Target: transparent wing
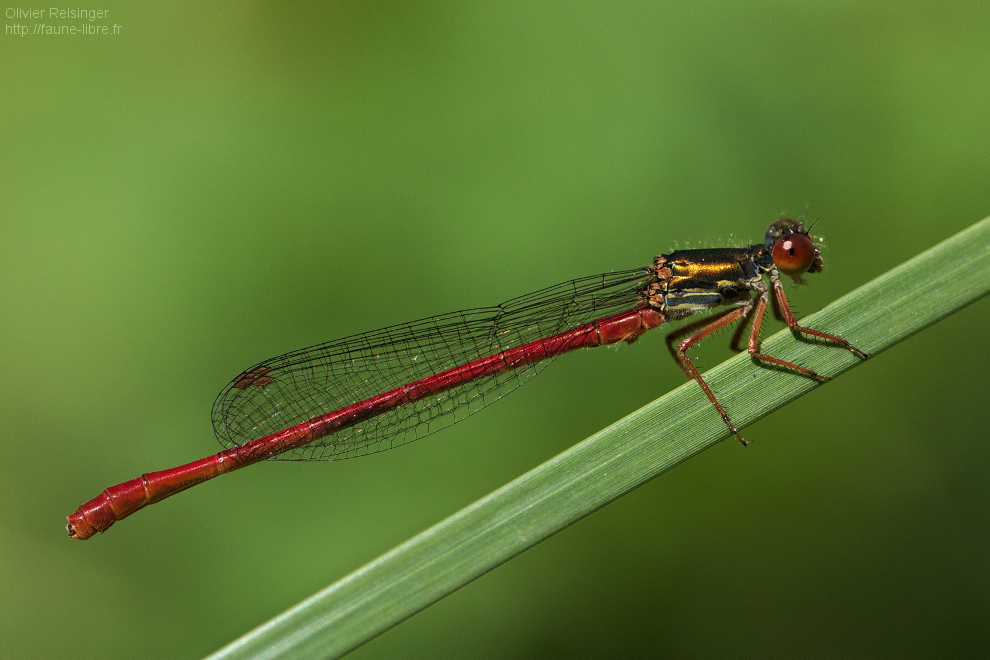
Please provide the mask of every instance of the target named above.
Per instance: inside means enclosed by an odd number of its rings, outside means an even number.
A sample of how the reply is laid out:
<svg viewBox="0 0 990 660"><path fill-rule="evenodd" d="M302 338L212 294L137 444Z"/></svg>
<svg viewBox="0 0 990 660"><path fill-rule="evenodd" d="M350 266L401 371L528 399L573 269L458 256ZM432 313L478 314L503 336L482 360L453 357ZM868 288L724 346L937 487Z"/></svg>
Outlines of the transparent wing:
<svg viewBox="0 0 990 660"><path fill-rule="evenodd" d="M340 339L271 358L242 373L221 392L213 407L213 425L220 443L230 449L417 380L635 307L650 275L643 268L576 279L510 300L498 306L454 312ZM552 357L513 370L492 374L393 409L278 456L281 460L327 460L353 457L385 450L418 439L463 419L497 400L546 367Z"/></svg>

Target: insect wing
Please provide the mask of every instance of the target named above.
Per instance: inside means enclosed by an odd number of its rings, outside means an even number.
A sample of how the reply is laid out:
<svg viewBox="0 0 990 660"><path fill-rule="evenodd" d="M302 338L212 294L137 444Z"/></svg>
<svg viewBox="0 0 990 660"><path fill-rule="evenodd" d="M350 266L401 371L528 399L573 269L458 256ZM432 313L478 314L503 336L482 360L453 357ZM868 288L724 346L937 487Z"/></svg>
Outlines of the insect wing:
<svg viewBox="0 0 990 660"><path fill-rule="evenodd" d="M643 268L576 279L510 300L501 305L445 314L340 339L271 358L243 372L221 392L213 407L213 425L220 443L230 448L255 440L432 375L532 342L636 306L649 275ZM389 449L440 430L475 413L525 382L552 361L551 356L513 370L489 374L387 411L274 458L285 460L326 460L355 457Z"/></svg>

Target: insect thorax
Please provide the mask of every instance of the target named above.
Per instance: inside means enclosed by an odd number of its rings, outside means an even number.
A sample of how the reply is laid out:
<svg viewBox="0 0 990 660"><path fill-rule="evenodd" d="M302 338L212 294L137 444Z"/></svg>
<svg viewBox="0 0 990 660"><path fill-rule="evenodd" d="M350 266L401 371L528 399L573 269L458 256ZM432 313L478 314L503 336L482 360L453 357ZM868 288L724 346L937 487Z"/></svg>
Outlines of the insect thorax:
<svg viewBox="0 0 990 660"><path fill-rule="evenodd" d="M647 287L644 295L649 305L660 310L670 319L683 318L695 312L725 305L734 305L751 298L751 290L762 288L762 272L772 266L772 260L767 263L766 246L751 246L744 248L724 248L681 250L659 255L649 269L655 278Z"/></svg>

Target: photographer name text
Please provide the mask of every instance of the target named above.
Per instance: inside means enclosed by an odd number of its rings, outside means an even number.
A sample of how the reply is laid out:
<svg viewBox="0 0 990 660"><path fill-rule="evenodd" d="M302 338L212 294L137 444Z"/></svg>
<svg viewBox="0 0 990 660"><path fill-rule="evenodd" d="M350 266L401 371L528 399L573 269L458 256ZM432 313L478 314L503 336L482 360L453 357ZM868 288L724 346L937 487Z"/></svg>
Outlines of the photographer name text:
<svg viewBox="0 0 990 660"><path fill-rule="evenodd" d="M65 21L69 20L84 21L80 25L66 24L51 24L39 22L32 24L5 24L5 34L22 36L33 35L73 35L77 34L98 35L120 34L122 26L116 23L112 25L94 24L95 21L107 19L111 10L105 9L62 8L57 7L37 8L7 7L4 13L6 19L16 19L32 21Z"/></svg>

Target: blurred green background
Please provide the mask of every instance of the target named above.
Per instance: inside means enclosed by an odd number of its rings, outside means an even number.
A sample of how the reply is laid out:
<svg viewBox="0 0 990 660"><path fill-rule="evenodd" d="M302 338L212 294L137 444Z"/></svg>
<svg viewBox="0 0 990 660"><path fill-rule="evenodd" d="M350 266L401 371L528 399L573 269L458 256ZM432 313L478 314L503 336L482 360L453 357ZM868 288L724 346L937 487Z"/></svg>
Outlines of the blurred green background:
<svg viewBox="0 0 990 660"><path fill-rule="evenodd" d="M272 355L342 336L460 308L487 305L573 277L646 265L659 251L757 241L771 218L808 211L827 240L826 272L790 295L799 314L807 314L990 213L990 4L723 2L692 3L179 2L102 4L119 36L5 36L0 44L0 363L3 371L0 482L0 655L6 658L193 658L210 652L427 527L683 382L657 332L634 345L567 355L518 394L442 434L380 456L336 463L270 463L227 476L146 510L85 544L66 540L63 517L106 486L216 452L209 412L215 394L242 369ZM354 658L755 657L977 657L990 655L990 496L987 303L984 299L746 430L750 449L729 441L639 489L369 643ZM729 356L724 336L698 353L706 369Z"/></svg>

